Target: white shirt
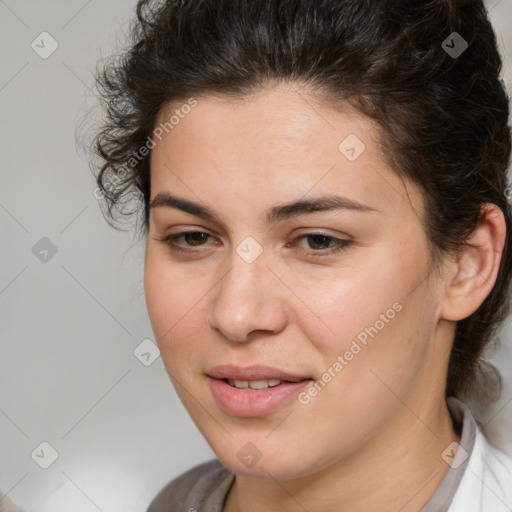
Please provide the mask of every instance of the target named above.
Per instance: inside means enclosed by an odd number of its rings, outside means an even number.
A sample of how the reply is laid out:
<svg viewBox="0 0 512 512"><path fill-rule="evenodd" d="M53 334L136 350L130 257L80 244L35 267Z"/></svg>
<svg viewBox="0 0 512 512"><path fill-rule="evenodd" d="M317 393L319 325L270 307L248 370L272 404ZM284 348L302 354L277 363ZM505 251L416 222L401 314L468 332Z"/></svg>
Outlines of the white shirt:
<svg viewBox="0 0 512 512"><path fill-rule="evenodd" d="M453 451L448 449L444 454L445 460L451 462L451 466L441 484L427 504L420 512L512 512L512 457L492 446L487 440L468 408L461 402L454 398L448 398L448 404L451 414L458 422L462 422L460 448L455 447L455 455L452 460L445 454L452 455Z"/></svg>
<svg viewBox="0 0 512 512"><path fill-rule="evenodd" d="M494 447L488 442L478 427L473 448L465 472L448 511L453 512L512 512L512 458Z"/></svg>

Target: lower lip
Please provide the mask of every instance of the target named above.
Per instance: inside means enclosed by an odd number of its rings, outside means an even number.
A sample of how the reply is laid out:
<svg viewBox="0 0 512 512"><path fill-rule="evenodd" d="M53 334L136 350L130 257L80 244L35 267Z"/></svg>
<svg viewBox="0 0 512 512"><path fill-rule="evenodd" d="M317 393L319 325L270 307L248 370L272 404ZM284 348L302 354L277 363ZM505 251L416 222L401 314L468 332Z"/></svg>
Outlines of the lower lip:
<svg viewBox="0 0 512 512"><path fill-rule="evenodd" d="M249 390L239 389L222 380L209 377L212 392L222 409L228 414L236 416L249 417L253 417L262 416L273 412L296 396L305 387L311 382L311 379L302 381L296 383L284 382L276 386L260 390Z"/></svg>

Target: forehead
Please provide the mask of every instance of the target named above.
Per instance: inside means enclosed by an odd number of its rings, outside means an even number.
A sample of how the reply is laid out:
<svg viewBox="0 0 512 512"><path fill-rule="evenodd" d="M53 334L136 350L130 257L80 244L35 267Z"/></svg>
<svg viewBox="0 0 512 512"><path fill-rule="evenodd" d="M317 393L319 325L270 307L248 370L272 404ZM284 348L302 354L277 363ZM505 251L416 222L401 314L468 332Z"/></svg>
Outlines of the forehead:
<svg viewBox="0 0 512 512"><path fill-rule="evenodd" d="M159 192L179 189L196 197L214 196L221 197L227 186L240 201L258 194L274 201L298 198L309 193L339 193L380 209L386 203L391 210L403 207L402 202L410 197L417 212L422 200L420 192L410 183L405 184L389 166L378 142L378 128L374 122L348 106L337 104L336 108L325 100L301 90L285 86L276 86L242 98L217 95L203 95L195 97L196 107L183 109L186 101L173 101L160 110L154 128L163 127L173 117L179 121L163 132L151 154L151 180L152 196Z"/></svg>
<svg viewBox="0 0 512 512"><path fill-rule="evenodd" d="M230 96L218 94L207 94L195 98L197 105L188 114L180 116L180 122L172 128L174 132L186 132L183 136L189 136L191 131L195 132L195 138L204 137L205 142L221 138L225 141L229 139L249 138L253 137L257 140L288 142L298 147L311 145L319 138L324 138L327 132L338 132L340 128L340 121L350 122L352 129L358 131L361 136L368 138L373 127L374 123L357 112L347 104L334 105L326 100L312 94L306 89L284 84L280 84L269 88L261 89L249 95L241 96ZM155 126L163 125L176 113L183 109L187 100L177 100L165 105L159 112ZM340 133L333 137L335 142ZM333 117L337 117L336 122L333 123Z"/></svg>

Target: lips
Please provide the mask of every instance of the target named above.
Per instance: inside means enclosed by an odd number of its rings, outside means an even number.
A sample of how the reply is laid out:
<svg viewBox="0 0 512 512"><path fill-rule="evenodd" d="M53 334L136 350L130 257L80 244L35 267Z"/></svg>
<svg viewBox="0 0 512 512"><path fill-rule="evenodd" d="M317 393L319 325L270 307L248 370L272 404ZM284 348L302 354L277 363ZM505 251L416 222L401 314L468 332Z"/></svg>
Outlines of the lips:
<svg viewBox="0 0 512 512"><path fill-rule="evenodd" d="M267 415L293 402L294 398L313 380L309 376L293 374L280 369L264 366L239 367L232 365L221 365L213 368L207 373L210 383L210 389L219 406L226 414L239 417L258 417Z"/></svg>
<svg viewBox="0 0 512 512"><path fill-rule="evenodd" d="M311 376L305 376L295 375L279 369L263 366L252 366L243 368L232 365L220 365L213 368L207 373L210 377L222 380L253 381L272 380L276 380L295 383L298 382L311 379Z"/></svg>

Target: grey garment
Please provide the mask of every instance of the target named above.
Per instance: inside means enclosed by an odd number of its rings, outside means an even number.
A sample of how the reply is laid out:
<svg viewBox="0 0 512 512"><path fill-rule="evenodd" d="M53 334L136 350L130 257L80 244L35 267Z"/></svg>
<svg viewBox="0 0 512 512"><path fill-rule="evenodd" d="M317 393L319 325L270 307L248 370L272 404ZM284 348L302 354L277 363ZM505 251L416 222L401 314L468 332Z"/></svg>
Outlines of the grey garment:
<svg viewBox="0 0 512 512"><path fill-rule="evenodd" d="M234 483L236 475L225 467L217 458L196 466L177 477L164 487L153 500L146 512L222 512L229 491ZM449 398L447 402L450 413L459 432L461 427L461 439L460 444L469 455L456 469L451 467L433 495L420 512L447 512L459 485L473 448L477 431L477 424L471 413L462 402L454 398ZM456 466L462 451L454 455L452 465Z"/></svg>
<svg viewBox="0 0 512 512"><path fill-rule="evenodd" d="M218 459L214 459L205 463L196 466L179 476L166 485L152 501L146 512L222 512L228 493L235 480L235 474L224 467Z"/></svg>
<svg viewBox="0 0 512 512"><path fill-rule="evenodd" d="M447 404L451 415L454 422L457 426L461 425L462 432L458 429L461 435L460 445L468 454L461 464L457 462L466 455L460 449L453 458L452 464L442 481L430 499L419 512L447 512L458 488L466 468L475 443L475 439L477 434L477 423L468 408L460 401L453 397L447 399Z"/></svg>

